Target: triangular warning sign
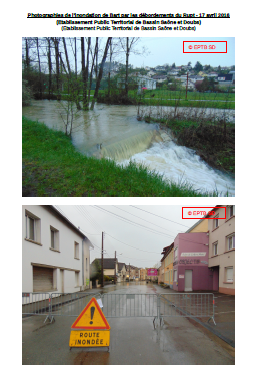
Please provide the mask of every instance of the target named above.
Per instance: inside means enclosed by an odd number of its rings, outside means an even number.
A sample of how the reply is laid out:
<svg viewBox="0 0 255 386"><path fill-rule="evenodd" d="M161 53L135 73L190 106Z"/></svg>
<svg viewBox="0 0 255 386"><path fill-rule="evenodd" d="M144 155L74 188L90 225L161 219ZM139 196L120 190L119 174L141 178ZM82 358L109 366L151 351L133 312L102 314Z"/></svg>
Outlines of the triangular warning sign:
<svg viewBox="0 0 255 386"><path fill-rule="evenodd" d="M102 311L95 298L92 298L90 301L75 321L71 327L73 329L81 329L88 330L99 329L110 330L110 327Z"/></svg>

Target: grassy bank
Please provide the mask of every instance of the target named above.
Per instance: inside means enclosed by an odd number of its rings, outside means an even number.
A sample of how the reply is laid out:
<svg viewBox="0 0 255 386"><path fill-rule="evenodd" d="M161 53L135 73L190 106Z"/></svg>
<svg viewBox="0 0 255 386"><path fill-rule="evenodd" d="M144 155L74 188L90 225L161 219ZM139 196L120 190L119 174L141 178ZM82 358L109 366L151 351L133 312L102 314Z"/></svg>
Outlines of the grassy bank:
<svg viewBox="0 0 255 386"><path fill-rule="evenodd" d="M188 92L186 97L186 92L182 91L156 90L146 90L139 96L136 91L129 91L128 98L119 91L111 92L109 96L107 91L100 91L97 100L99 103L132 105L153 106L191 107L202 108L209 108L226 109L228 110L235 109L235 94L231 93L208 93Z"/></svg>
<svg viewBox="0 0 255 386"><path fill-rule="evenodd" d="M192 120L171 118L156 119L150 116L144 116L143 118L147 123L154 122L160 123L162 128L170 129L173 134L177 144L193 149L203 160L213 167L233 175L235 172L235 127L234 123L230 123L222 120L209 120L204 117L193 118Z"/></svg>
<svg viewBox="0 0 255 386"><path fill-rule="evenodd" d="M186 93L183 91L153 90L146 90L139 96L136 91L129 90L128 97L119 92L111 92L110 97L107 90L100 90L97 99L98 103L114 104L119 105L131 105L154 106L190 107L203 108L231 109L235 109L235 94L231 93L230 94L224 93L208 93L188 92L186 100ZM61 93L61 100L68 100L68 94L64 93ZM90 101L93 99L94 91L92 89L90 96ZM49 98L48 93L43 93L43 98ZM54 93L51 99L57 99L57 95ZM79 101L82 102L82 95L79 95Z"/></svg>
<svg viewBox="0 0 255 386"><path fill-rule="evenodd" d="M119 166L113 161L105 159L99 160L93 158L89 158L79 153L72 144L70 138L63 133L49 129L46 125L32 121L23 117L22 121L23 131L23 196L43 196L62 197L66 196L79 197L85 196L96 197L201 197L207 193L200 194L184 182L179 184L169 183L165 182L161 176L155 172L150 172L143 166L136 165L131 162L127 168Z"/></svg>

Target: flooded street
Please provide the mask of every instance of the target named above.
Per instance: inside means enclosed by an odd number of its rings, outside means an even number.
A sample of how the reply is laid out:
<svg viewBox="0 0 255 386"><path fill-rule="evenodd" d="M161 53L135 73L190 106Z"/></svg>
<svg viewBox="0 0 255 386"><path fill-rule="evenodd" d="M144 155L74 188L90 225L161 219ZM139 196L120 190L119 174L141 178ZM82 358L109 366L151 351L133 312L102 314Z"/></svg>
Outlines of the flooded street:
<svg viewBox="0 0 255 386"><path fill-rule="evenodd" d="M22 323L23 327L23 364L60 364L71 365L75 364L90 365L153 365L208 364L214 364L229 365L234 364L234 358L226 351L185 318L167 318L160 330L153 326L153 317L107 317L111 328L110 333L110 352L105 348L75 348L69 349L69 341L71 326L76 318L69 316L64 312L61 316L55 316L55 323L43 325L44 317L39 316L24 318ZM137 282L138 283L125 283L107 287L100 291L106 294L122 294L127 296L128 305L133 294L151 296L155 296L160 288L155 285ZM96 291L98 295L100 289L87 291L92 293ZM149 315L154 312L149 309L145 312ZM63 309L68 306L63 305Z"/></svg>
<svg viewBox="0 0 255 386"><path fill-rule="evenodd" d="M187 182L200 191L217 191L220 196L226 195L227 190L229 196L234 196L235 188L235 183L233 178L227 174L211 168L196 155L194 151L183 146L179 146L174 143L170 135L160 130L158 124L150 124L136 119L138 109L134 106L122 106L97 104L94 111L79 112L73 123L72 143L80 152L89 156L106 157L116 160L120 165L127 165L131 159L138 163L142 163L163 175L166 179L177 182ZM50 128L63 131L66 118L66 102L59 103L55 101L42 100L33 102L31 106L23 108L23 115L31 119L43 122ZM207 109L206 113L209 117L212 112L221 116L225 110ZM164 108L150 108L153 114L163 113L167 109L175 109L163 107ZM190 114L197 114L199 109L191 109ZM230 119L234 121L234 111L230 111ZM182 110L188 112L187 108Z"/></svg>

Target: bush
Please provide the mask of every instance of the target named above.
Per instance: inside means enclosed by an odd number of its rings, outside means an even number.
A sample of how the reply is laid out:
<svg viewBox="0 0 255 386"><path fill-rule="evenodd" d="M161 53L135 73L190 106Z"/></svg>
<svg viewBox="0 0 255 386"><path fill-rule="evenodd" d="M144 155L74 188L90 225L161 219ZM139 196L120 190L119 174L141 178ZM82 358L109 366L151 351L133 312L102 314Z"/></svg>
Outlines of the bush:
<svg viewBox="0 0 255 386"><path fill-rule="evenodd" d="M31 90L28 86L28 81L24 79L22 79L22 106L27 106L31 104L31 99L32 101L33 95Z"/></svg>

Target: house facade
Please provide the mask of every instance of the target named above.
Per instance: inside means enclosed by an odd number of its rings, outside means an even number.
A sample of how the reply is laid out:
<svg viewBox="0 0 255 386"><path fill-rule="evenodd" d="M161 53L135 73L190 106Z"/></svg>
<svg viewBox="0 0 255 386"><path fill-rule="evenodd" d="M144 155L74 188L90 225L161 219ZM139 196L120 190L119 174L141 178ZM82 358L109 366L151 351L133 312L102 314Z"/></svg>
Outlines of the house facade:
<svg viewBox="0 0 255 386"><path fill-rule="evenodd" d="M61 293L71 293L80 291L89 288L90 276L90 250L94 246L82 231L76 227L63 215L53 206L47 205L23 205L22 211L22 292L26 293L35 292L46 292L50 294L54 292Z"/></svg>
<svg viewBox="0 0 255 386"><path fill-rule="evenodd" d="M147 271L146 267L145 269L140 268L142 269L139 269L139 277L140 281L144 281L147 280Z"/></svg>
<svg viewBox="0 0 255 386"><path fill-rule="evenodd" d="M179 233L174 241L174 257L173 268L174 272L173 289L179 292L202 290L213 290L213 278L212 273L208 267L209 245L209 234L205 232L196 232L194 233Z"/></svg>
<svg viewBox="0 0 255 386"><path fill-rule="evenodd" d="M139 92L140 91L141 91L143 87L149 89L149 90L153 90L156 89L156 80L155 80L149 76L148 76L137 74L138 75L129 76L128 79L128 84L131 85L136 85ZM125 77L118 77L117 82L118 89L119 88L125 89Z"/></svg>
<svg viewBox="0 0 255 386"><path fill-rule="evenodd" d="M215 214L214 218L208 220L209 232L209 256L208 265L212 272L213 276L213 290L226 294L235 295L235 206L231 206L226 206L226 219L224 219L225 215L225 207L221 206L215 210Z"/></svg>
<svg viewBox="0 0 255 386"><path fill-rule="evenodd" d="M110 276L114 281L118 273L118 259L112 258L103 258L103 266L104 276ZM102 260L98 258L91 263L91 278L93 279L97 270L97 266L100 266L101 268Z"/></svg>
<svg viewBox="0 0 255 386"><path fill-rule="evenodd" d="M126 278L126 272L127 274L126 268L126 264L124 263L118 263L118 269L117 280L118 284L120 282L124 282Z"/></svg>
<svg viewBox="0 0 255 386"><path fill-rule="evenodd" d="M173 268L174 248L174 243L173 243L168 246L164 248L163 247L163 252L160 254L163 254L163 259L162 257L161 262L164 262L164 284L169 285L170 288L173 288Z"/></svg>

